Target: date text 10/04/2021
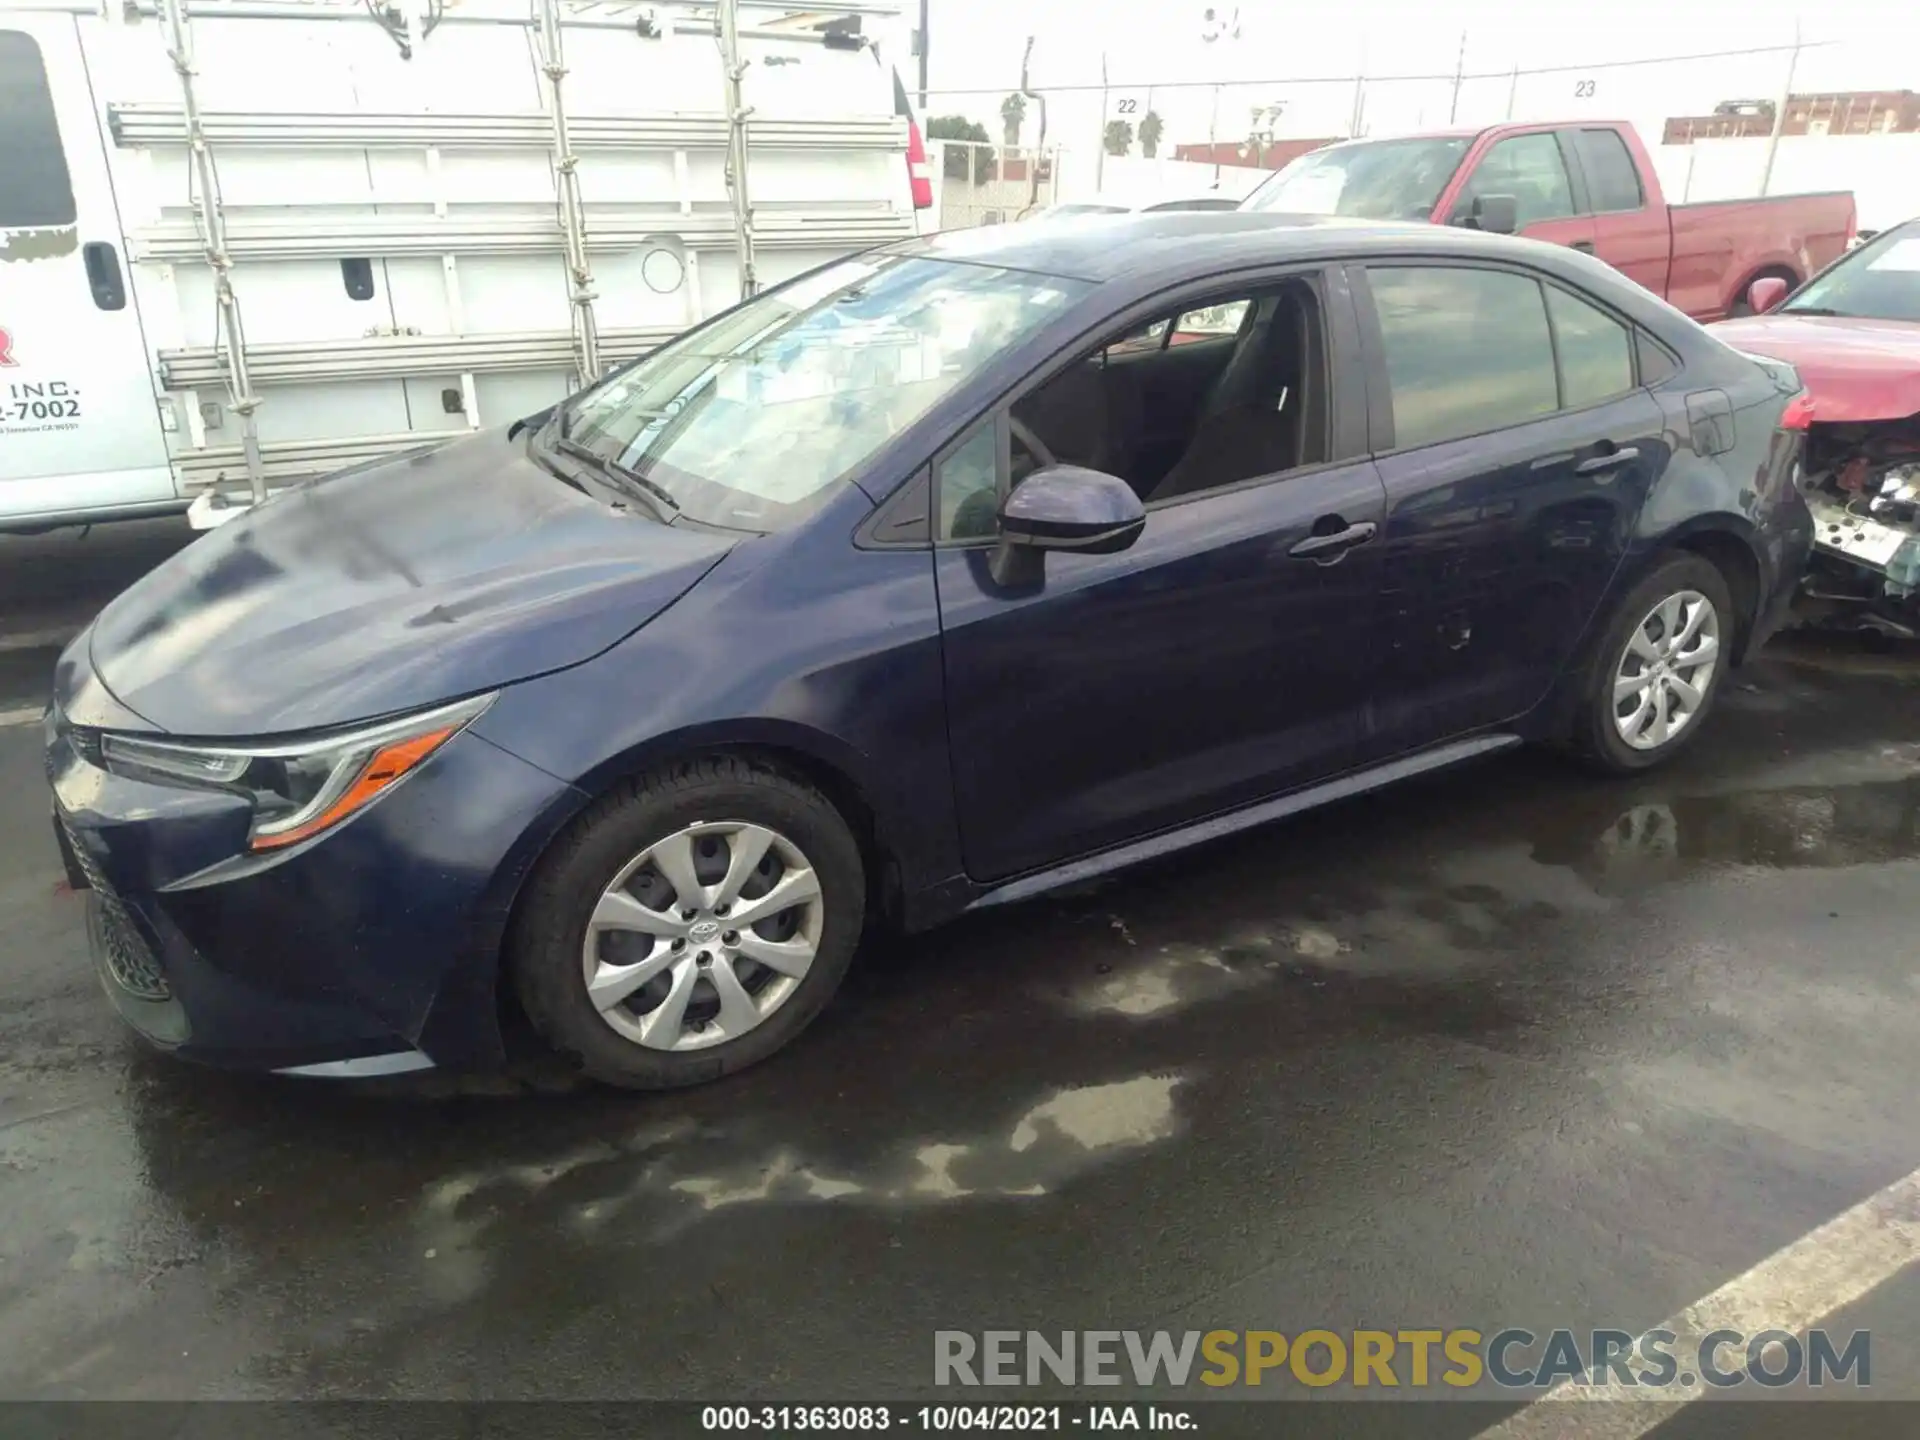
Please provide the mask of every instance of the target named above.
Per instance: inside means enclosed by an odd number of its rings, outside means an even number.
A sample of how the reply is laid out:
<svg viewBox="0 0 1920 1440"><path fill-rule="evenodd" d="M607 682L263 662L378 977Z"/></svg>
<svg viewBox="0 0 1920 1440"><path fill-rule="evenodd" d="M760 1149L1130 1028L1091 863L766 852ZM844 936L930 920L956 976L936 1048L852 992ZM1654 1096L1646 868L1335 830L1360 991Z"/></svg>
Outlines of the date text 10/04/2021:
<svg viewBox="0 0 1920 1440"><path fill-rule="evenodd" d="M1147 1403L1103 1405L1003 1405L981 1404L933 1405L808 1405L704 1406L701 1412L701 1430L710 1432L777 1433L846 1433L900 1431L911 1433L1112 1431L1197 1432L1200 1427L1191 1408Z"/></svg>

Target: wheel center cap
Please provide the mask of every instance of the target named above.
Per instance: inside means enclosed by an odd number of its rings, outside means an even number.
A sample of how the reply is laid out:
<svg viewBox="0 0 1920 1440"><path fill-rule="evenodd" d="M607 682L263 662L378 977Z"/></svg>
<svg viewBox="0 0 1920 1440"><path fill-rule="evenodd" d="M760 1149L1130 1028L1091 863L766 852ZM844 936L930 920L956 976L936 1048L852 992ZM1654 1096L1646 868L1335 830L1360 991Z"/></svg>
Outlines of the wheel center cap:
<svg viewBox="0 0 1920 1440"><path fill-rule="evenodd" d="M694 944L704 944L712 942L720 933L719 923L711 919L694 922L689 928L688 937Z"/></svg>

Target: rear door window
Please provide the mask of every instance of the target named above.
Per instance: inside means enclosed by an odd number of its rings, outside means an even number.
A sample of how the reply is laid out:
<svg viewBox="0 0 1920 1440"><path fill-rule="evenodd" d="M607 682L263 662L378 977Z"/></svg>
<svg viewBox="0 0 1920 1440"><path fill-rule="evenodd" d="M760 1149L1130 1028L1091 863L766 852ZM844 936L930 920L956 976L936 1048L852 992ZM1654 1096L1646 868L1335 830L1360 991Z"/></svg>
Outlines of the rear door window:
<svg viewBox="0 0 1920 1440"><path fill-rule="evenodd" d="M1369 268L1368 277L1383 339L1396 447L1402 449L1458 439L1518 425L1559 409L1552 339L1540 283L1532 278L1512 272L1439 266Z"/></svg>
<svg viewBox="0 0 1920 1440"><path fill-rule="evenodd" d="M1644 207L1644 195L1639 176L1627 147L1618 132L1604 128L1586 128L1573 133L1573 144L1587 183L1589 207L1595 214L1638 210Z"/></svg>
<svg viewBox="0 0 1920 1440"><path fill-rule="evenodd" d="M0 230L67 227L76 224L76 205L57 125L49 82L39 47L31 36L19 31L0 29Z"/></svg>

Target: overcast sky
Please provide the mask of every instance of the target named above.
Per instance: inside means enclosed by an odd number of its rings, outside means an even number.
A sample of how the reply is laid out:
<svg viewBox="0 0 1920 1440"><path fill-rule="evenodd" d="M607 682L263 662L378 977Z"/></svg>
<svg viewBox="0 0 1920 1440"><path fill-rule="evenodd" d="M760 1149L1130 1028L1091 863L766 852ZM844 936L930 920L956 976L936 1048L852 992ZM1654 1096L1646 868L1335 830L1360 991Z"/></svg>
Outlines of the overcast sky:
<svg viewBox="0 0 1920 1440"><path fill-rule="evenodd" d="M1246 138L1254 106L1283 105L1274 133L1307 138L1346 133L1356 97L1353 83L1301 83L1356 75L1423 74L1448 78L1367 86L1363 130L1374 134L1447 124L1454 102L1452 76L1464 32L1467 72L1502 72L1460 88L1458 123L1480 123L1513 117L1619 116L1654 129L1665 115L1703 112L1719 99L1776 96L1786 80L1787 55L1778 53L1659 65L1614 66L1609 62L1793 44L1797 17L1805 40L1794 84L1796 90L1920 88L1920 4L1825 0L1817 6L1772 0L1612 0L1608 4L1514 5L1485 0L1337 0L1245 0L1238 8L1240 38L1202 42L1204 4L1172 0L931 0L930 114L964 113L986 124L997 139L1000 97L1017 83L1024 40L1033 35L1035 85L1098 84L1103 50L1112 87L1103 117L1098 93L1056 94L1049 99L1049 142L1092 145L1105 119L1156 109L1165 123L1164 154L1176 142L1205 141L1215 113L1212 84L1174 89L1176 82L1243 82L1220 96L1217 125L1221 140ZM1509 79L1514 65L1586 67ZM989 94L941 93L944 87L993 87ZM1024 140L1032 144L1038 126L1030 108ZM902 60L902 75L913 84L913 61Z"/></svg>

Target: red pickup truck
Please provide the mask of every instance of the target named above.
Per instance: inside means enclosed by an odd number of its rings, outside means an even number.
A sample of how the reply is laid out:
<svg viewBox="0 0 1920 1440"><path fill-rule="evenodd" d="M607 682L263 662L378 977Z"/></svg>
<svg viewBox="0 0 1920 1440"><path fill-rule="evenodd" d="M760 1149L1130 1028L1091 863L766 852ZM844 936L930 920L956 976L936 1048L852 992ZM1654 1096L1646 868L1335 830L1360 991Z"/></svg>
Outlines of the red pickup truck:
<svg viewBox="0 0 1920 1440"><path fill-rule="evenodd" d="M1630 123L1582 121L1552 124L1513 124L1331 145L1296 159L1248 196L1241 209L1424 221L1516 233L1593 253L1699 321L1748 313L1747 292L1755 279L1777 275L1793 288L1843 253L1856 230L1853 195L1835 192L1677 205L1666 204L1647 151Z"/></svg>

